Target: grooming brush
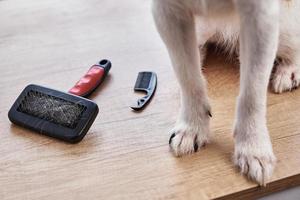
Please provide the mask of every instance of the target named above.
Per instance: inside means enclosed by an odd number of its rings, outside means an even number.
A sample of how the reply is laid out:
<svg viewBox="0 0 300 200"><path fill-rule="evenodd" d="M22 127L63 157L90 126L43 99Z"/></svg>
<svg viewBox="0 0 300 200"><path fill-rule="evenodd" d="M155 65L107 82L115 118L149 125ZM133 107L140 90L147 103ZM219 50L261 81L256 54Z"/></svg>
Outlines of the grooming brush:
<svg viewBox="0 0 300 200"><path fill-rule="evenodd" d="M141 91L146 92L146 96L143 97L138 99L136 104L133 106L131 106L132 109L137 111L142 109L149 103L155 92L157 84L157 77L156 73L152 72L139 72L134 88L135 91Z"/></svg>
<svg viewBox="0 0 300 200"><path fill-rule="evenodd" d="M76 143L82 140L94 121L99 111L97 104L83 97L89 96L103 81L111 67L111 63L107 60L101 60L98 65L93 65L83 77L70 89L69 93L66 93L37 85L28 85L19 96L9 111L8 116L11 122L38 132L42 134L62 140L71 143Z"/></svg>

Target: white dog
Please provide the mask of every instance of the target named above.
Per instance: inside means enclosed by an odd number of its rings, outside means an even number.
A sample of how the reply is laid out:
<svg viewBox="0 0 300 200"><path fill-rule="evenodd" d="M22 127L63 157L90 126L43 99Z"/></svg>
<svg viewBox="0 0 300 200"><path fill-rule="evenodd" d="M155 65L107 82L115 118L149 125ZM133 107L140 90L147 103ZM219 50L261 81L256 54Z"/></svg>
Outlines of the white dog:
<svg viewBox="0 0 300 200"><path fill-rule="evenodd" d="M192 153L209 141L209 134L210 107L206 90L206 82L201 71L201 61L204 55L198 49L206 43L212 41L227 47L232 51L239 50L240 62L240 93L238 99L236 118L234 128L235 147L234 158L235 165L239 167L242 173L261 185L265 185L272 173L276 162L266 124L266 105L268 84L275 59L276 65L271 80L272 89L277 93L291 90L300 84L300 0L153 0L153 13L157 28L168 49L169 54L181 88L181 111L170 140L170 146L176 156Z"/></svg>

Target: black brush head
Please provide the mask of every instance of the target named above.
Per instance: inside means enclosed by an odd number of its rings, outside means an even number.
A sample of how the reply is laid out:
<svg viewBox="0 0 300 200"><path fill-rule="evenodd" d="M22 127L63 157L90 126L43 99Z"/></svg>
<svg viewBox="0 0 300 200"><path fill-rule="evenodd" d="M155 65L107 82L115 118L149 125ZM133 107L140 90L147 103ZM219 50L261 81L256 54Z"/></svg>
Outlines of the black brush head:
<svg viewBox="0 0 300 200"><path fill-rule="evenodd" d="M55 90L36 85L28 85L19 96L13 105L8 114L9 119L14 123L46 135L60 139L72 143L80 142L89 129L98 114L98 106L93 102L87 99L80 97Z"/></svg>
<svg viewBox="0 0 300 200"><path fill-rule="evenodd" d="M81 116L86 109L83 105L72 102L50 95L39 92L38 91L30 90L26 95L22 101L17 109L17 111L42 119L46 120L53 123L67 127L73 129L77 126Z"/></svg>

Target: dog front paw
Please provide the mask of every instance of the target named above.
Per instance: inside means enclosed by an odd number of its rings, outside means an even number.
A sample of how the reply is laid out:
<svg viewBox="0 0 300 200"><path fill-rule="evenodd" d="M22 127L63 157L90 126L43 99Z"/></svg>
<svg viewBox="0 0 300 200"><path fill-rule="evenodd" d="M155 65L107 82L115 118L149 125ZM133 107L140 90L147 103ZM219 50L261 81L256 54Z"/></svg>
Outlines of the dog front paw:
<svg viewBox="0 0 300 200"><path fill-rule="evenodd" d="M182 123L178 125L172 130L172 134L169 140L169 144L172 151L177 157L187 154L191 154L198 151L198 149L199 149L207 144L209 140L209 131L208 127L205 129L202 127L195 125L190 125L183 123Z"/></svg>
<svg viewBox="0 0 300 200"><path fill-rule="evenodd" d="M262 186L266 186L266 184L270 178L273 172L276 163L276 159L273 153L271 144L268 140L260 139L258 140L236 141L235 147L234 160L234 164L239 168L241 173L245 175L251 180L256 182Z"/></svg>

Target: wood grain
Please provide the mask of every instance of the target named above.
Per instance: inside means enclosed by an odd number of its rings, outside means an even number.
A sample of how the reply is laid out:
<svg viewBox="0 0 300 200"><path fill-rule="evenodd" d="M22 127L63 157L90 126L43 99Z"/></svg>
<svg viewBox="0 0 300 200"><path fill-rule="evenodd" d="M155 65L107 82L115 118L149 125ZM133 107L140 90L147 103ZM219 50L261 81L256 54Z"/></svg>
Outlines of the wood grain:
<svg viewBox="0 0 300 200"><path fill-rule="evenodd" d="M0 90L0 156L0 199L162 199L176 199L253 198L300 184L300 125L299 121L300 101L300 90L281 95L269 94L268 105L268 125L278 161L271 183L265 188L261 188L242 177L234 167L231 160L233 150L232 127L236 97L238 92L238 68L232 64L226 64L225 59L215 54L211 54L204 69L208 82L210 96L213 109L212 131L214 135L211 144L196 154L181 158L174 158L168 148L169 131L175 121L179 106L179 91L166 50L155 29L150 11L150 0L129 0L125 1L109 0L67 0L63 1L55 0L5 0L0 2ZM87 135L81 143L72 145L42 136L11 124L7 117L8 110L22 89L28 84L33 83L66 91L87 71L88 67L103 58L109 58L113 64L110 76L92 98L100 106L100 113ZM142 113L132 112L129 107L140 95L133 92L134 83L138 72L144 70L154 70L158 75L158 87L154 99Z"/></svg>

